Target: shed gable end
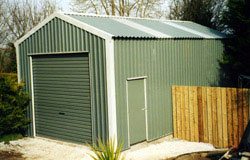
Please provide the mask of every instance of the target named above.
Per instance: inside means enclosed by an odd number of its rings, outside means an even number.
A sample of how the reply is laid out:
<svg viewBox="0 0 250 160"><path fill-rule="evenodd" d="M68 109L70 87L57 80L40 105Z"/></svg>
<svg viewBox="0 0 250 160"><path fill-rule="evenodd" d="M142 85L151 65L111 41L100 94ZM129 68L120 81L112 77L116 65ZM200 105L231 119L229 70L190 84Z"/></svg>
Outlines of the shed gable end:
<svg viewBox="0 0 250 160"><path fill-rule="evenodd" d="M92 110L93 128L93 136L94 141L98 137L105 140L108 136L108 125L107 110L106 87L106 52L105 41L104 39L84 30L57 17L54 17L49 21L42 26L23 40L19 42L17 42L18 56L19 79L23 82L25 82L26 91L28 91L31 98L31 81L29 54L39 54L62 53L88 52L90 56L90 74L92 92L91 93ZM28 135L33 136L33 129L31 124L28 130ZM30 106L28 112L28 117L32 117L32 111Z"/></svg>

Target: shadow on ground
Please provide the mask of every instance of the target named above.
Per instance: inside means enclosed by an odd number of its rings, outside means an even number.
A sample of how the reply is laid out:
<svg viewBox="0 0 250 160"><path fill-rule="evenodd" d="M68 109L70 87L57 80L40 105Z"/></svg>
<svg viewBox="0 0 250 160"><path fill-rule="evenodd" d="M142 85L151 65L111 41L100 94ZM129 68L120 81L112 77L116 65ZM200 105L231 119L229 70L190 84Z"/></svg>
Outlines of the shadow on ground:
<svg viewBox="0 0 250 160"><path fill-rule="evenodd" d="M181 155L177 157L166 159L167 160L217 160L221 158L219 157L222 157L226 152L226 150L220 150L222 151L218 151L202 152L192 153Z"/></svg>
<svg viewBox="0 0 250 160"><path fill-rule="evenodd" d="M23 158L22 153L18 153L17 151L12 150L10 151L0 151L0 160L25 160L25 158Z"/></svg>

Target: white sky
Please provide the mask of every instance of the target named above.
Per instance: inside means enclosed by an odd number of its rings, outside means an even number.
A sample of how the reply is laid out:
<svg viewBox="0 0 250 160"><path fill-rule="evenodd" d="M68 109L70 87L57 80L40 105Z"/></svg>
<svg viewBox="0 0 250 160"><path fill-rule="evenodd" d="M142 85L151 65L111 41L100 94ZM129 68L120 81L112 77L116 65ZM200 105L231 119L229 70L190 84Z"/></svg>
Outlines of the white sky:
<svg viewBox="0 0 250 160"><path fill-rule="evenodd" d="M70 1L72 0L60 0L62 1L58 1L58 5L61 6L59 7L63 9L63 11L70 11Z"/></svg>

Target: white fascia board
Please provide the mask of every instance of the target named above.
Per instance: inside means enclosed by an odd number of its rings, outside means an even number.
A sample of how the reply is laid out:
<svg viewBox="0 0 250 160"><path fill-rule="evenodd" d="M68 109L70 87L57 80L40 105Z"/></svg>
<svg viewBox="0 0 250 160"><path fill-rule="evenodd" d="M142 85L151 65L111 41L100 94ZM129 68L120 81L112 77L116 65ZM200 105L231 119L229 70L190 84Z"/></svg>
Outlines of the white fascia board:
<svg viewBox="0 0 250 160"><path fill-rule="evenodd" d="M211 38L215 38L213 37L203 33L189 28L179 25L175 23L170 22L168 21L169 22L164 22L164 23L174 27L185 31L190 33L195 34L203 38L209 38L207 39Z"/></svg>
<svg viewBox="0 0 250 160"><path fill-rule="evenodd" d="M60 18L61 19L78 27L86 31L98 36L99 37L100 37L106 40L107 39L111 39L114 35L111 34L101 30L86 23L80 21L69 16L62 13L56 13L56 17Z"/></svg>
<svg viewBox="0 0 250 160"><path fill-rule="evenodd" d="M158 38L171 38L171 36L158 31L148 27L142 25L126 19L122 19L116 18L118 19L113 18L115 19L111 19L114 20L128 26L146 33L154 36Z"/></svg>
<svg viewBox="0 0 250 160"><path fill-rule="evenodd" d="M34 33L42 27L47 23L53 19L56 15L58 13L53 13L53 14L49 16L36 26L28 32L22 37L14 43L16 47L18 45Z"/></svg>
<svg viewBox="0 0 250 160"><path fill-rule="evenodd" d="M107 88L108 106L108 114L109 132L109 138L115 140L117 144L117 125L116 106L116 102L115 83L115 75L114 56L114 40L112 39L107 39L106 42L106 68L107 76L106 74L107 80Z"/></svg>
<svg viewBox="0 0 250 160"><path fill-rule="evenodd" d="M39 24L31 30L21 38L14 43L15 49L16 49L16 53L17 69L18 83L22 82L21 81L21 74L20 65L20 61L19 57L20 59L19 53L20 55L19 50L19 44L22 42L38 30L52 19L55 17L56 13L55 13L51 15L45 19Z"/></svg>
<svg viewBox="0 0 250 160"><path fill-rule="evenodd" d="M19 46L17 45L15 45L16 55L17 70L17 76L19 85L21 82L21 71L20 73L21 69L20 71L20 65L19 52Z"/></svg>
<svg viewBox="0 0 250 160"><path fill-rule="evenodd" d="M104 39L113 37L113 35L112 35L94 27L82 22L71 17L63 14L59 12L56 12L54 13L45 19L35 27L32 29L26 34L21 38L14 43L16 47L18 45L34 33L41 28L50 21L54 18L56 17L61 19L78 27L91 33L100 37Z"/></svg>

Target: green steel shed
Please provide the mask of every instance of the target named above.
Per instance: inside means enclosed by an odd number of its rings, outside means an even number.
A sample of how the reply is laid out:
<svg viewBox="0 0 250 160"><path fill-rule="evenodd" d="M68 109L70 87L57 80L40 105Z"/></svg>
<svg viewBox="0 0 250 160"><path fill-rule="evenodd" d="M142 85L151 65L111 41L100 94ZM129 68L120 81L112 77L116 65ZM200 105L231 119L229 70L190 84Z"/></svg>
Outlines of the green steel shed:
<svg viewBox="0 0 250 160"><path fill-rule="evenodd" d="M219 60L224 51L223 39L228 38L224 34L196 23L185 21L173 21L142 18L131 18L107 16L102 16L60 12L52 15L46 19L15 43L17 54L18 80L25 83L25 88L30 94L30 106L27 114L32 121L27 132L28 136L39 136L79 143L95 143L98 138L105 140L114 137L124 143L124 148L128 148L132 145L140 142L153 140L173 133L172 118L171 93L171 85L178 85L219 86Z"/></svg>

